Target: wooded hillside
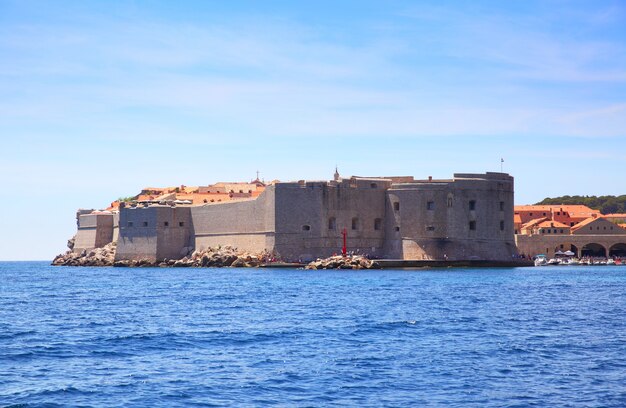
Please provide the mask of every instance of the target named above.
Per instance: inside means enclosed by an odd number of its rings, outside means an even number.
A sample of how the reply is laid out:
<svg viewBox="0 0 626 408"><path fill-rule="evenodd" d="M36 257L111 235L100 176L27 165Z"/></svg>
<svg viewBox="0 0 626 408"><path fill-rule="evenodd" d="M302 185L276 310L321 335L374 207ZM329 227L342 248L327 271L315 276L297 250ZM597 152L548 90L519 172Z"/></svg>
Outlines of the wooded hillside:
<svg viewBox="0 0 626 408"><path fill-rule="evenodd" d="M619 213L626 213L626 195L614 196L567 196L551 198L546 198L535 205L585 205L593 209L599 210L602 214Z"/></svg>

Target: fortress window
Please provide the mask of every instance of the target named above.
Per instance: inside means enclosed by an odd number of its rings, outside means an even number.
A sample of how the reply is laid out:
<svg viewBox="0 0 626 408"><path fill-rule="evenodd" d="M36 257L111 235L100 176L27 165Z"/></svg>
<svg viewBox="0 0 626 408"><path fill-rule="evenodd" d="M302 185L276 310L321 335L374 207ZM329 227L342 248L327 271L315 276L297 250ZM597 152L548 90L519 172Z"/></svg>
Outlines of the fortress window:
<svg viewBox="0 0 626 408"><path fill-rule="evenodd" d="M500 201L499 205L500 211L504 211L504 205L505 205L504 201Z"/></svg>
<svg viewBox="0 0 626 408"><path fill-rule="evenodd" d="M310 225L303 225L302 228L303 231L310 231L311 228Z"/></svg>
<svg viewBox="0 0 626 408"><path fill-rule="evenodd" d="M133 227L133 222L131 221L128 222L128 227Z"/></svg>
<svg viewBox="0 0 626 408"><path fill-rule="evenodd" d="M533 215L532 211L530 214L529 212L529 216L533 216Z"/></svg>
<svg viewBox="0 0 626 408"><path fill-rule="evenodd" d="M435 229L435 227L433 226L427 226L426 229L428 231L434 231Z"/></svg>
<svg viewBox="0 0 626 408"><path fill-rule="evenodd" d="M570 222L570 226L574 226L576 224L574 222Z"/></svg>
<svg viewBox="0 0 626 408"><path fill-rule="evenodd" d="M546 216L546 214L547 213L543 212L543 216Z"/></svg>
<svg viewBox="0 0 626 408"><path fill-rule="evenodd" d="M475 200L471 200L470 202L469 200L469 209L470 211L474 211L476 206L476 202Z"/></svg>
<svg viewBox="0 0 626 408"><path fill-rule="evenodd" d="M476 230L476 221L470 221L469 224L469 229L472 230Z"/></svg>
<svg viewBox="0 0 626 408"><path fill-rule="evenodd" d="M370 188L375 189L377 188L377 184L375 183L371 183L370 186Z"/></svg>
<svg viewBox="0 0 626 408"><path fill-rule="evenodd" d="M143 227L148 227L148 222L146 221L143 222Z"/></svg>
<svg viewBox="0 0 626 408"><path fill-rule="evenodd" d="M330 217L328 221L328 229L331 230L335 230L336 228L336 221L335 217Z"/></svg>
<svg viewBox="0 0 626 408"><path fill-rule="evenodd" d="M427 204L427 210L434 210L434 202L432 201L428 201Z"/></svg>
<svg viewBox="0 0 626 408"><path fill-rule="evenodd" d="M394 202L393 206L395 211L399 211L400 207L400 203L398 202Z"/></svg>
<svg viewBox="0 0 626 408"><path fill-rule="evenodd" d="M179 227L184 227L184 222L179 222Z"/></svg>
<svg viewBox="0 0 626 408"><path fill-rule="evenodd" d="M356 218L352 218L351 223L351 229L354 230L358 230L359 228L359 219L355 217Z"/></svg>
<svg viewBox="0 0 626 408"><path fill-rule="evenodd" d="M398 226L396 226L395 229L396 232L399 232L400 231L400 227Z"/></svg>
<svg viewBox="0 0 626 408"><path fill-rule="evenodd" d="M563 234L563 229L560 229L560 233Z"/></svg>
<svg viewBox="0 0 626 408"><path fill-rule="evenodd" d="M168 227L169 226L169 222L165 221L164 223L164 227Z"/></svg>
<svg viewBox="0 0 626 408"><path fill-rule="evenodd" d="M452 196L448 196L447 199L447 207L450 208L452 207L453 203L453 198Z"/></svg>
<svg viewBox="0 0 626 408"><path fill-rule="evenodd" d="M382 219L380 218L376 218L374 221L374 229L377 230L381 230L382 228Z"/></svg>
<svg viewBox="0 0 626 408"><path fill-rule="evenodd" d="M505 227L505 225L504 221L501 220L500 223L500 230L503 231L504 231Z"/></svg>

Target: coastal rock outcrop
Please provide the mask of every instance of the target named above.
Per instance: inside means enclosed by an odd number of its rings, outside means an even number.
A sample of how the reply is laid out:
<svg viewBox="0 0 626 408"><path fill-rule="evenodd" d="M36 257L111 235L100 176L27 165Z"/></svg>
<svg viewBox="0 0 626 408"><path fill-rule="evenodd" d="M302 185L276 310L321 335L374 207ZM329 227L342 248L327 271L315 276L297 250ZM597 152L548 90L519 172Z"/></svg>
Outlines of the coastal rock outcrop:
<svg viewBox="0 0 626 408"><path fill-rule="evenodd" d="M364 256L358 255L346 256L346 257L338 255L323 259L318 259L305 266L305 269L309 269L313 270L318 269L348 269L352 270L365 269L380 269L380 264L377 262L369 259Z"/></svg>
<svg viewBox="0 0 626 408"><path fill-rule="evenodd" d="M257 267L264 263L271 261L274 257L268 251L257 254L242 252L231 246L210 247L204 250L196 251L180 259L166 259L156 262L145 259L133 260L115 260L116 243L110 243L104 247L78 253L69 251L59 255L53 260L52 265L59 266L104 266L127 267Z"/></svg>
<svg viewBox="0 0 626 408"><path fill-rule="evenodd" d="M63 254L58 255L53 261L51 265L60 266L114 266L114 260L116 247L116 243L112 242L101 248L96 248L89 251L85 250L78 253L69 250Z"/></svg>

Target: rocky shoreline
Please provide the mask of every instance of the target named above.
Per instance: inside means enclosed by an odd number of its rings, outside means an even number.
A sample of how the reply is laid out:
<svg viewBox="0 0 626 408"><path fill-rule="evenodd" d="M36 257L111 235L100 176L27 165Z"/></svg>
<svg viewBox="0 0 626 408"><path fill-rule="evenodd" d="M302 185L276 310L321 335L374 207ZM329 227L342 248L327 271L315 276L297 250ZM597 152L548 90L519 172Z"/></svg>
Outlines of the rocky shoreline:
<svg viewBox="0 0 626 408"><path fill-rule="evenodd" d="M181 259L166 259L158 262L154 262L146 259L132 260L115 260L116 243L110 243L103 247L77 253L70 250L55 257L51 264L55 266L140 267L248 267L270 266L274 260L271 253L265 252L258 254L253 254L239 251L235 248L230 246L221 247L211 247L201 251L194 251ZM321 269L346 269L350 270L369 269L381 269L380 263L359 255L351 256L334 256L323 259L318 259L304 266L304 269L312 270Z"/></svg>
<svg viewBox="0 0 626 408"><path fill-rule="evenodd" d="M196 251L180 259L166 259L156 262L145 259L131 260L121 260L115 261L115 253L116 247L115 243L110 243L104 247L76 253L71 250L59 255L53 260L52 265L57 266L103 266L126 267L257 267L272 260L271 254L265 252L258 254L253 254L239 251L235 248L230 246L210 248L202 251Z"/></svg>
<svg viewBox="0 0 626 408"><path fill-rule="evenodd" d="M377 262L369 259L364 256L360 255L342 256L338 255L323 259L318 259L306 265L305 269L313 270L322 269L348 269L352 270L367 269L380 269L381 265Z"/></svg>

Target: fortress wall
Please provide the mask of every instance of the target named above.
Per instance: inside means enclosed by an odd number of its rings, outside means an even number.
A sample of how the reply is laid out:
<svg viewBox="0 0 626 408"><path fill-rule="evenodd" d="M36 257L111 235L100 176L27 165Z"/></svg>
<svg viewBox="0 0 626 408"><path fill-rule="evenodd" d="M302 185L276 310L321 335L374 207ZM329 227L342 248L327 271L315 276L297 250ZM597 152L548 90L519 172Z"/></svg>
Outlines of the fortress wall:
<svg viewBox="0 0 626 408"><path fill-rule="evenodd" d="M75 238L75 242L73 252L80 252L84 250L89 250L102 247L113 241L114 219L113 214L84 214L78 213L77 218L78 230Z"/></svg>
<svg viewBox="0 0 626 408"><path fill-rule="evenodd" d="M270 186L255 199L251 200L218 203L191 207L191 214L195 247L200 250L210 247L230 245L244 251L259 252L266 250L272 251L274 247L274 217L274 187Z"/></svg>
<svg viewBox="0 0 626 408"><path fill-rule="evenodd" d="M486 173L481 175L475 174L455 174L454 180L438 181L422 181L394 185L387 193L387 210L390 215L387 220L386 230L388 237L386 248L389 257L405 259L447 259L451 260L482 259L502 260L511 258L515 251L513 217L513 178L507 175ZM474 201L474 209L470 209L470 201ZM399 201L399 209L393 206Z"/></svg>
<svg viewBox="0 0 626 408"><path fill-rule="evenodd" d="M119 213L115 212L117 213L113 213L113 231L112 242L117 242L119 237Z"/></svg>
<svg viewBox="0 0 626 408"><path fill-rule="evenodd" d="M170 259L177 259L181 258L191 251L193 247L191 209L190 207L164 207L156 206L157 218L157 260Z"/></svg>
<svg viewBox="0 0 626 408"><path fill-rule="evenodd" d="M276 251L286 260L306 260L328 256L341 252L343 242L342 233L344 227L347 231L347 250L367 254L374 257L383 257L385 205L385 190L391 181L353 178L335 182L280 183L276 185ZM381 230L375 230L375 221L379 217ZM334 225L329 225L330 218L334 218Z"/></svg>
<svg viewBox="0 0 626 408"><path fill-rule="evenodd" d="M172 259L178 259L186 255L190 246L191 220L189 207L176 207L153 205L148 207L126 208L120 208L119 235L116 254L116 260L135 260L146 259L154 262L165 258Z"/></svg>

